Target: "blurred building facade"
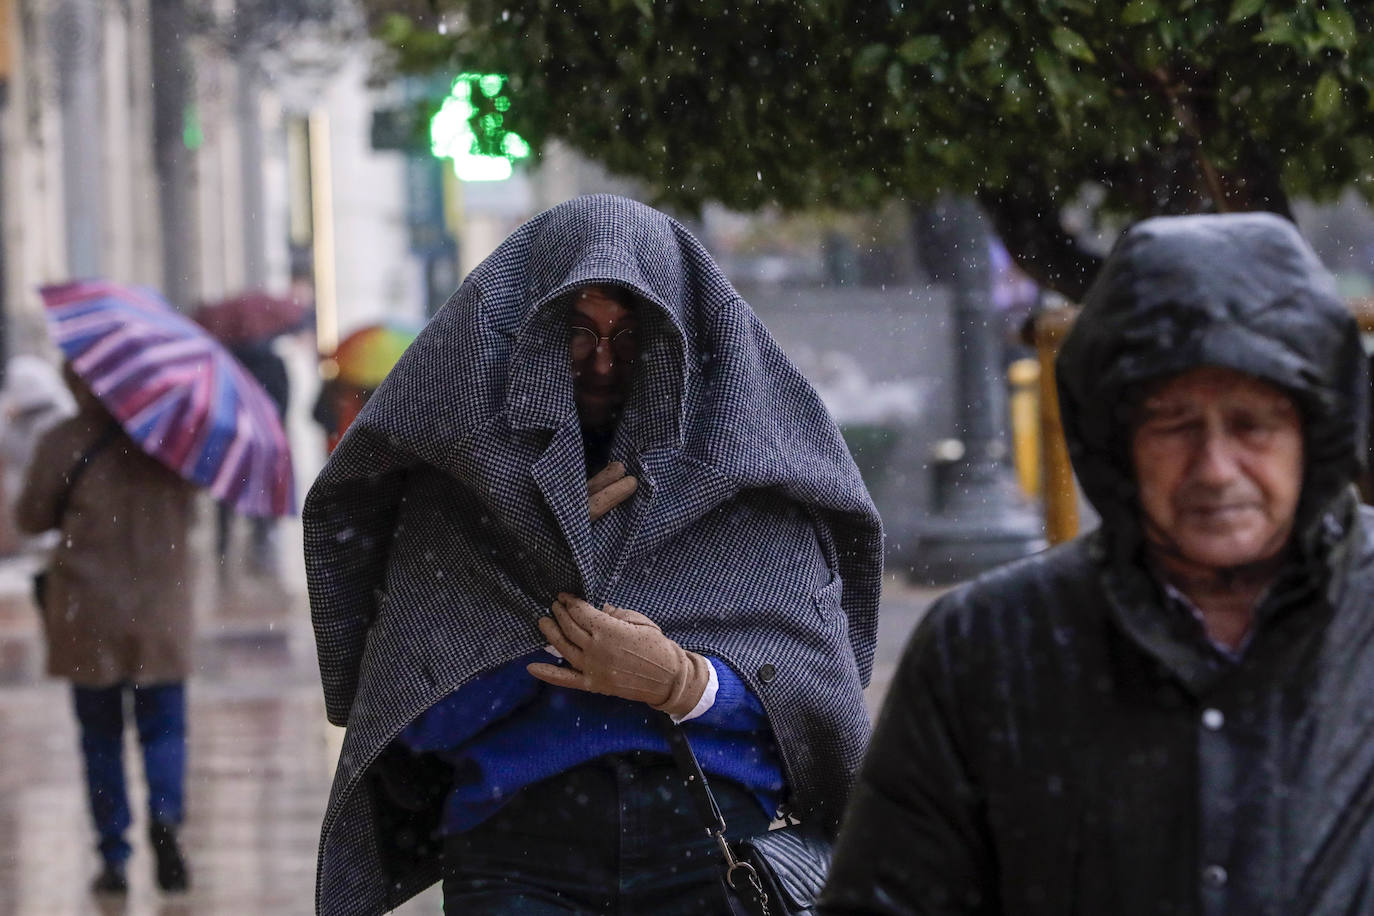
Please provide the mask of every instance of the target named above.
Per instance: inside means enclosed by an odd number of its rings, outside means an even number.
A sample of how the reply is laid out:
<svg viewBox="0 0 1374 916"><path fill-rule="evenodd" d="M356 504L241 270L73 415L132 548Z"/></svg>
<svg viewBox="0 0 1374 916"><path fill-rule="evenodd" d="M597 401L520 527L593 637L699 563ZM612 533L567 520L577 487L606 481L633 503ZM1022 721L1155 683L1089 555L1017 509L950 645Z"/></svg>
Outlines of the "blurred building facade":
<svg viewBox="0 0 1374 916"><path fill-rule="evenodd" d="M400 157L371 149L367 136L375 91L367 85L370 50L344 12L299 11L298 17L316 15L318 28L287 31L280 22L262 22L261 3L198 4L182 0L0 0L0 58L6 90L0 120L0 204L2 215L3 292L10 353L42 350L45 342L36 287L72 277L97 276L156 287L182 310L254 287L284 293L293 277L312 283L320 300L324 336L385 314L424 314L421 268L406 247L405 165Z"/></svg>

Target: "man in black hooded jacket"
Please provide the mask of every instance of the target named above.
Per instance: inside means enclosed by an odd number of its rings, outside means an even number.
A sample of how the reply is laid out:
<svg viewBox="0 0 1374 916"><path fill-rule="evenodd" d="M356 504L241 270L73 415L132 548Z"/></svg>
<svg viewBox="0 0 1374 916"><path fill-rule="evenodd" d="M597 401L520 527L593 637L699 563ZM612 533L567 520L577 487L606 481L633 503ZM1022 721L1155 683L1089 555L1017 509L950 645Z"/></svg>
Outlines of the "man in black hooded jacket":
<svg viewBox="0 0 1374 916"><path fill-rule="evenodd" d="M1057 362L1064 426L1079 481L1103 518L1099 530L1047 553L991 573L940 600L907 647L851 801L821 911L830 914L1374 914L1374 516L1358 505L1350 486L1363 461L1368 381L1357 328L1318 261L1290 223L1270 214L1154 218L1129 230L1105 265Z"/></svg>

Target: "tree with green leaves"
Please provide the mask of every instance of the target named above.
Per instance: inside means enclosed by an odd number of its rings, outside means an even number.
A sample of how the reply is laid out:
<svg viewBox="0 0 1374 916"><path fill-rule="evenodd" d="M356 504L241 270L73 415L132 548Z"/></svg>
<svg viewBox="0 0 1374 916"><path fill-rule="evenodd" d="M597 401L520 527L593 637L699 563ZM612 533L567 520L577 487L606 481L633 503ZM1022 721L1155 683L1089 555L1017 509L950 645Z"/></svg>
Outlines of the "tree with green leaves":
<svg viewBox="0 0 1374 916"><path fill-rule="evenodd" d="M511 104L500 118L537 150L555 137L617 173L645 180L665 204L691 208L711 199L733 207L870 206L897 199L921 203L947 191L976 195L1019 264L1036 280L1074 299L1081 297L1100 260L1061 223L1066 204L1085 200L1103 221L1187 212L1265 209L1288 215L1290 198L1329 199L1352 185L1374 199L1374 15L1374 4L1324 0L960 0L414 0L366 0L373 32L389 50L390 65L403 72L474 71L508 73Z"/></svg>

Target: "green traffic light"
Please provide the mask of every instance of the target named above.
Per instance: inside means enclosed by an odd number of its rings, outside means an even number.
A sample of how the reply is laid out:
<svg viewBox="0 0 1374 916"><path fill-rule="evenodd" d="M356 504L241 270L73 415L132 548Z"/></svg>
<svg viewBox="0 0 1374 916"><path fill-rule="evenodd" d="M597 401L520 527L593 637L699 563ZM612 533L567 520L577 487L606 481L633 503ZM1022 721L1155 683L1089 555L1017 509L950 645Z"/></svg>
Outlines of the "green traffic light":
<svg viewBox="0 0 1374 916"><path fill-rule="evenodd" d="M511 177L514 162L529 157L531 150L529 144L516 134L506 129L504 113L510 110L512 103L508 96L500 94L508 79L504 75L465 73L455 77L449 95L430 121L431 153L437 157L451 159L456 177L465 181L494 181ZM479 103L496 110L483 112L474 101L474 85L481 96Z"/></svg>

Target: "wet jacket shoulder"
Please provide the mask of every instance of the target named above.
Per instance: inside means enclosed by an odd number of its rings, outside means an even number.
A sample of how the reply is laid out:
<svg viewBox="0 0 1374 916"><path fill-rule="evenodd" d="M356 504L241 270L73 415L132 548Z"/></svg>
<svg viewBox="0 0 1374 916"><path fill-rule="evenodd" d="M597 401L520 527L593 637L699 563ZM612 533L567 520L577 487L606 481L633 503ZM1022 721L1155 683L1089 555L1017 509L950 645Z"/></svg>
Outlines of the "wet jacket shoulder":
<svg viewBox="0 0 1374 916"><path fill-rule="evenodd" d="M827 913L960 914L1019 912L1001 904L999 869L1007 867L994 827L998 804L1011 804L1047 826L1059 821L1060 792L1071 779L1067 773L1039 772L1019 797L993 800L995 774L1003 772L1013 780L1036 754L1032 746L1048 742L1068 748L1084 740L1083 730L1072 727L1077 710L1063 702L1088 673L1083 644L1101 641L1104 622L1087 544L1080 540L991 573L937 600L910 638L894 678L850 804L822 910ZM1053 872L1031 878L1038 887L1053 884ZM1026 878L1025 870L1012 862L1015 872Z"/></svg>
<svg viewBox="0 0 1374 916"><path fill-rule="evenodd" d="M1374 726L1374 614L1374 511L1364 506L1348 524L1327 589L1291 602L1233 669L1218 661L1207 684L1193 688L1127 631L1114 611L1122 599L1165 613L1157 593L1116 595L1105 585L1090 536L996 573L946 596L932 608L905 650L851 800L821 913L832 914L1246 913L1365 914L1373 912L1368 864L1374 857Z"/></svg>

